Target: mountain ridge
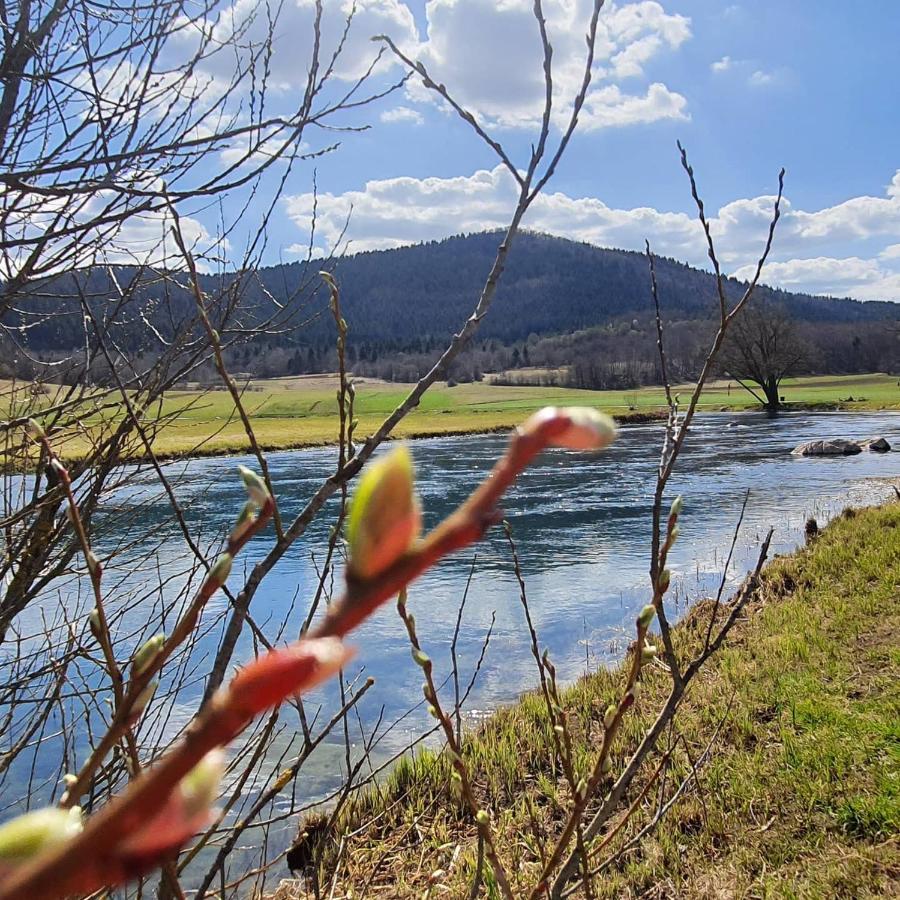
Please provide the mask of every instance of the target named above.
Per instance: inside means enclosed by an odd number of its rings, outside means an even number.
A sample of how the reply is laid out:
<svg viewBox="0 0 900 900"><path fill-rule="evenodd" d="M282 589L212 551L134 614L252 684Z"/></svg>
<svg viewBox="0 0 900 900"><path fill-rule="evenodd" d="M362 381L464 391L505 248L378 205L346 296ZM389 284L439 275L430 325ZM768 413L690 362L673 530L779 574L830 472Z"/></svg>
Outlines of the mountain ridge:
<svg viewBox="0 0 900 900"><path fill-rule="evenodd" d="M370 250L329 260L298 261L259 269L240 283L237 323L229 332L232 337L260 322L273 303L287 305L305 325L301 329L253 339L252 345L233 351L231 363L256 375L322 371L334 365L335 325L327 310L327 297L317 272L328 267L340 285L342 313L350 327L348 346L349 360L361 369L377 360L414 358L416 371L427 365L469 317L495 257L501 232L487 231L385 250ZM494 302L478 331L476 347L507 348L506 359L497 358L496 365L509 364L513 347L535 346L535 341L601 331L629 335L636 331L650 338L653 311L647 258L641 252L602 247L525 230L514 241ZM109 270L97 268L63 275L31 287L28 350L59 353L83 345L81 295L86 295L101 320L110 313L113 282ZM874 339L882 323L900 321L900 303L819 296L760 285L753 302L781 305L810 331L846 332L847 341ZM108 324L123 348L133 353L150 352L149 322L159 334L170 338L195 317L195 302L191 292L168 283L164 293L149 276L138 282L126 313ZM714 274L667 257L654 257L662 317L666 323L695 323L702 332L719 315ZM201 288L213 298L235 288L237 275L201 274ZM120 284L131 282L138 270L124 266L113 269ZM730 278L724 283L729 297L737 299L745 284ZM295 287L305 285L298 298L290 300Z"/></svg>

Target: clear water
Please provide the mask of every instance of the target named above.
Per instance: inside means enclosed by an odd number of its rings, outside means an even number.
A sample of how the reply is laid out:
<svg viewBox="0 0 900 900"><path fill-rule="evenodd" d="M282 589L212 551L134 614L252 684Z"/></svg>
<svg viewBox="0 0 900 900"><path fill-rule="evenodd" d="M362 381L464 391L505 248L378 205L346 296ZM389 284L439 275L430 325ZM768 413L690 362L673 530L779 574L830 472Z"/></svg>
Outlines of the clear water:
<svg viewBox="0 0 900 900"><path fill-rule="evenodd" d="M565 679L616 660L630 641L634 612L647 601L650 505L662 433L660 424L627 426L614 446L598 456L551 450L521 477L504 504L518 546L532 614L541 640ZM775 528L772 552L790 551L801 539L805 519L814 515L821 524L845 506L879 502L893 493L885 479L900 476L900 453L808 459L789 455L796 443L814 438L883 436L900 448L900 413L789 414L773 419L760 414L713 414L697 417L668 494L685 496L681 538L670 559L676 614L694 599L715 591L746 490L752 492L728 580L735 584L753 561L768 526ZM467 685L494 615L493 636L465 713L475 718L537 684L508 547L500 529L494 529L479 546L443 562L411 587L409 601L425 644L440 673L450 674L450 645L472 560L477 556L459 638L460 681ZM110 497L94 524L98 554L119 553L104 577L112 609L120 597L142 595L142 604L119 624L124 659L149 617L159 622L165 602L178 596L190 558L166 501L149 473ZM348 676L374 676L376 683L359 708L362 728L400 720L379 742L374 758L386 759L430 723L420 703L420 672L411 660L402 624L390 603L353 635L358 655ZM427 528L435 524L465 498L503 450L505 436L487 435L419 440L412 445ZM270 573L253 600L252 615L272 640L296 636L314 592L336 506L334 501ZM234 467L250 458L196 459L168 467L193 534L213 555L245 499ZM173 733L192 713L203 690L203 677L220 639L228 602L221 596L212 601L186 670L192 675L176 696L165 697L165 679L154 723L159 737ZM333 470L336 454L333 448L270 453L269 462L283 516L288 522ZM337 733L330 744L304 768L297 786L299 795L312 802L340 784L344 742ZM61 601L71 620L86 614L92 604L84 583L73 582L54 591L20 620L22 632L39 631L40 615L58 621ZM251 567L272 546L271 530L248 546L236 564L229 584L237 593ZM320 720L336 707L338 686L331 683L309 698L311 711L321 706ZM245 660L254 653L251 634L246 628L237 657ZM44 761L48 780L55 764L52 739L48 739ZM283 751L291 741L286 733L277 744Z"/></svg>

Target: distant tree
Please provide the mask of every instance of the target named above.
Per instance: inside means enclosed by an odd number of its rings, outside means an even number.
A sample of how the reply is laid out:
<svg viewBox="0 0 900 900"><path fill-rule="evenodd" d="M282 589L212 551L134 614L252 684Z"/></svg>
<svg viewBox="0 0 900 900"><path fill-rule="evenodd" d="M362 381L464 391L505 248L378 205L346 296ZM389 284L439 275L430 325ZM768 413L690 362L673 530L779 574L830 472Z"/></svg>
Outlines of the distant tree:
<svg viewBox="0 0 900 900"><path fill-rule="evenodd" d="M727 340L721 356L721 368L724 374L734 379L768 410L777 411L781 406L780 384L784 378L799 371L808 360L808 345L800 335L794 321L783 307L765 303L761 303L743 310Z"/></svg>

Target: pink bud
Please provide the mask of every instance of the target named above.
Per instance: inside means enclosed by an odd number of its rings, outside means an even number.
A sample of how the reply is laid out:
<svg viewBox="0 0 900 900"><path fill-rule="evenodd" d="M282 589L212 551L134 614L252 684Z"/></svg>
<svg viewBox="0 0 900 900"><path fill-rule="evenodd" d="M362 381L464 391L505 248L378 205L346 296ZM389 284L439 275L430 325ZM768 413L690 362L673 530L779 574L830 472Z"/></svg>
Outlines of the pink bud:
<svg viewBox="0 0 900 900"><path fill-rule="evenodd" d="M230 691L233 703L247 716L252 716L279 704L288 697L304 692L338 672L353 655L353 651L348 648L337 638L303 639L286 647L273 650L261 656L241 669L231 682Z"/></svg>
<svg viewBox="0 0 900 900"><path fill-rule="evenodd" d="M614 421L607 415L589 407L547 407L534 414L523 424L521 431L526 434L542 432L548 445L583 451L604 449L615 439L617 431Z"/></svg>
<svg viewBox="0 0 900 900"><path fill-rule="evenodd" d="M212 805L218 794L219 786L224 769L224 756L221 750L214 750L205 756L171 793L164 806L134 832L124 837L114 851L131 873L138 874L154 867L164 858L184 845L190 838L208 825L212 816Z"/></svg>

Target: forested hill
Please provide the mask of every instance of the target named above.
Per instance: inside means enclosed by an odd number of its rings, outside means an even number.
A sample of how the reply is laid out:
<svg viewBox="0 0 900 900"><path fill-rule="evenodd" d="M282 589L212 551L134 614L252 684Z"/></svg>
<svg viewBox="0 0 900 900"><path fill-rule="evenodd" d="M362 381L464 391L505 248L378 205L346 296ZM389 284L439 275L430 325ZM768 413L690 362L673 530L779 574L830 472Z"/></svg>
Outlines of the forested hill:
<svg viewBox="0 0 900 900"><path fill-rule="evenodd" d="M482 356L477 369L526 364L531 350L531 364L565 364L567 351L586 353L651 341L652 309L647 261L644 254L598 247L533 233L522 233L513 245L494 305L480 328L477 346L495 356ZM350 326L349 357L359 371L399 378L417 374L460 327L471 312L494 259L500 233L486 232L391 250L355 254L328 263L340 285L343 313ZM62 276L38 286L20 308L29 310L27 349L38 356L83 345L79 291L91 298L103 321L112 293L109 273L101 269ZM884 321L897 322L900 304L825 298L760 288L758 300L785 305L792 317L819 331L826 349L839 338L849 345L884 331ZM261 339L234 351L232 362L243 371L264 375L320 371L333 367L334 323L329 315L321 315L299 328ZM113 327L119 347L138 354L152 347L154 331L169 336L195 313L191 294L147 279L140 284L128 311ZM317 273L325 265L322 260L264 268L242 283L239 320L252 325L273 308L271 300L303 305L297 319L306 320L327 303L324 289L311 299L306 290L297 301L289 299L299 285L321 285ZM657 259L659 294L664 316L674 330L697 333L691 323L709 323L717 310L713 275L670 259ZM203 276L203 290L216 297L234 276ZM136 272L124 267L116 272L119 284L129 284ZM729 280L728 293L737 297L744 285ZM406 370L385 369L385 362L405 364ZM867 364L882 365L883 348ZM569 345L556 338L575 335ZM685 358L694 352L684 347Z"/></svg>
<svg viewBox="0 0 900 900"><path fill-rule="evenodd" d="M647 315L651 309L647 260L641 253L610 249L527 232L516 238L498 292L495 306L482 325L479 336L511 343L535 335L568 333L627 317ZM495 257L499 234L488 232L391 250L360 253L334 263L346 316L357 339L391 341L430 336L443 338L458 328L471 310ZM666 316L691 319L706 317L715 307L715 287L712 275L670 259L658 259L656 268L661 302ZM889 303L865 303L844 299L829 299L765 289L759 294L779 299L800 319L847 322L898 318L900 306ZM277 295L284 290L284 280L300 279L302 266L297 263L262 272L266 285ZM729 291L737 296L744 286L731 281Z"/></svg>

